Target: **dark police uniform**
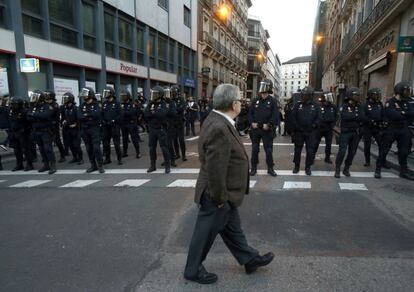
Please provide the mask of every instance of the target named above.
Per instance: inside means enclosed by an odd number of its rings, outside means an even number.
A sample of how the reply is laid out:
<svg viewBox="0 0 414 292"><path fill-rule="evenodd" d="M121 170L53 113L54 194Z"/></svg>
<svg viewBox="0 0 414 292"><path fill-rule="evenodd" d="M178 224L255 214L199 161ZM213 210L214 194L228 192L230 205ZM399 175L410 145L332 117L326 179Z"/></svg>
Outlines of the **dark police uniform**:
<svg viewBox="0 0 414 292"><path fill-rule="evenodd" d="M166 106L168 110L167 117L167 143L171 161L171 166L176 166L175 162L175 158L177 155L174 150L174 139L176 135L176 129L174 126L174 121L176 118L177 113L176 106L175 102L172 100L167 100L166 102Z"/></svg>
<svg viewBox="0 0 414 292"><path fill-rule="evenodd" d="M127 151L128 153L128 135L130 135L133 144L136 152L136 158L141 158L140 152L139 137L137 120L139 115L141 115L142 112L140 108L130 100L121 103L121 126L123 146L123 155L124 157L128 156Z"/></svg>
<svg viewBox="0 0 414 292"><path fill-rule="evenodd" d="M364 111L361 105L358 104L354 105L348 101L344 101L346 102L340 107L339 111L339 115L341 127L341 132L339 136L339 148L335 163L336 165L336 177L340 176L339 175L340 169L346 154L348 148L348 153L345 162L344 174L349 177L349 169L352 164L353 159L356 153L360 138L359 131L361 124L364 120Z"/></svg>
<svg viewBox="0 0 414 292"><path fill-rule="evenodd" d="M320 120L320 109L318 105L310 101L305 103L301 101L295 105L292 112L293 129L294 133L293 136L294 146L295 144L294 153L294 157L293 161L295 165L296 173L300 165L301 155L302 149L305 142L306 144L306 156L305 169L309 170L314 161L315 153L315 148L316 130Z"/></svg>
<svg viewBox="0 0 414 292"><path fill-rule="evenodd" d="M409 153L411 134L409 129L409 125L414 116L414 109L412 104L409 101L399 100L392 96L385 105L384 114L384 120L388 126L384 131L381 141L381 144L379 152L379 156L376 163L376 167L380 169L382 165L386 162L386 157L394 141L397 141L398 153L398 158L401 169L400 172L400 176L405 175L408 169L407 160Z"/></svg>
<svg viewBox="0 0 414 292"><path fill-rule="evenodd" d="M260 146L260 142L262 139L264 148L266 155L266 163L269 168L273 168L274 164L272 153L273 147L273 140L275 136L274 131L279 122L279 116L275 101L271 95L269 95L265 98L260 97L254 100L250 106L249 113L249 120L250 124L257 123L259 128L251 128L250 136L252 143L252 155L251 160L252 168L256 168L259 162L258 157ZM268 124L270 128L269 130L264 130L263 127L264 124Z"/></svg>
<svg viewBox="0 0 414 292"><path fill-rule="evenodd" d="M176 105L176 114L174 118L173 125L175 129L174 146L174 152L176 155L175 159L179 158L180 153L183 160L186 161L186 146L184 136L184 122L185 118L184 117L186 108L186 104L183 98L181 96L173 100L175 101Z"/></svg>
<svg viewBox="0 0 414 292"><path fill-rule="evenodd" d="M103 104L102 108L103 116L102 122L103 138L103 152L105 156L105 160L104 163L111 163L111 150L110 143L112 138L115 150L117 156L118 164L122 164L122 157L120 143L120 129L121 111L121 107L119 102L114 99L112 101L106 100Z"/></svg>
<svg viewBox="0 0 414 292"><path fill-rule="evenodd" d="M185 115L186 121L186 135L188 136L191 128L192 135L195 136L195 121L197 120L198 112L198 106L196 102L192 101L188 101L187 103L186 112L186 117Z"/></svg>
<svg viewBox="0 0 414 292"><path fill-rule="evenodd" d="M49 170L51 166L55 164L56 161L53 149L53 130L55 118L55 112L53 106L46 103L34 105L32 109L27 113L28 120L32 122L33 132L34 138L39 148L42 158L44 165L41 169L39 169L40 172L44 171Z"/></svg>
<svg viewBox="0 0 414 292"><path fill-rule="evenodd" d="M98 102L93 100L89 103L85 102L79 107L78 112L78 120L80 121L81 131L81 136L84 141L88 155L91 165L90 171L98 170L98 167L102 169L103 162L103 158L100 144L101 142L101 124L102 118L100 106Z"/></svg>
<svg viewBox="0 0 414 292"><path fill-rule="evenodd" d="M50 104L52 105L54 114L53 115L53 139L55 143L58 148L60 155L59 163L60 162L64 162L65 160L65 149L60 137L60 131L61 111L60 106L54 101Z"/></svg>
<svg viewBox="0 0 414 292"><path fill-rule="evenodd" d="M207 117L211 110L209 105L209 101L207 98L203 98L198 102L200 117L200 129L204 121Z"/></svg>
<svg viewBox="0 0 414 292"><path fill-rule="evenodd" d="M292 135L294 123L292 113L294 106L293 98L289 99L284 108L284 131L283 135Z"/></svg>
<svg viewBox="0 0 414 292"><path fill-rule="evenodd" d="M331 148L333 136L333 128L334 128L337 116L337 109L332 103L328 103L325 105L320 105L320 119L318 127L316 133L316 138L315 155L316 155L320 143L323 136L325 139L325 162L331 163L330 157L331 155Z"/></svg>
<svg viewBox="0 0 414 292"><path fill-rule="evenodd" d="M81 148L81 139L80 126L78 118L78 107L73 104L70 106L64 105L62 111L62 117L63 123L62 121L63 129L64 133L67 140L68 146L73 156L71 163L75 163L82 164L83 162L83 154Z"/></svg>
<svg viewBox="0 0 414 292"><path fill-rule="evenodd" d="M0 104L0 129L4 130L9 129L9 122L8 118L9 110L7 106L3 105ZM1 160L1 153L0 155L0 170L3 170L3 168ZM7 142L5 141L0 141L0 143Z"/></svg>
<svg viewBox="0 0 414 292"><path fill-rule="evenodd" d="M168 149L167 138L167 119L168 109L164 101L159 101L157 102L150 102L144 112L144 115L149 127L149 147L151 166L155 165L157 155L156 153L157 143L159 140L160 147L162 151L166 168L169 168L170 164L170 154Z"/></svg>
<svg viewBox="0 0 414 292"><path fill-rule="evenodd" d="M372 138L374 138L377 144L377 145L381 145L381 139L383 123L383 113L384 109L381 102L372 102L368 100L364 105L365 120L362 132L363 136L364 146L365 166L370 166L371 146Z"/></svg>
<svg viewBox="0 0 414 292"><path fill-rule="evenodd" d="M22 103L22 107L17 109L10 108L9 113L10 132L9 132L13 147L16 160L16 166L13 171L23 170L28 171L33 169L31 148L30 147L31 143L30 138L31 140L30 125L26 116L26 111L23 107L23 101ZM26 168L23 167L23 162L25 156L26 162Z"/></svg>

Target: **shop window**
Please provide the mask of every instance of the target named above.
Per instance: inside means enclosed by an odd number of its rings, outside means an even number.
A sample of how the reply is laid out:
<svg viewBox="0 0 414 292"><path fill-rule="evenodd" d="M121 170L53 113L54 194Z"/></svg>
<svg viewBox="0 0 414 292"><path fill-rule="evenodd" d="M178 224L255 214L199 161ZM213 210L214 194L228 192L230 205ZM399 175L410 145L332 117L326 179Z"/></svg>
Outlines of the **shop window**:
<svg viewBox="0 0 414 292"><path fill-rule="evenodd" d="M191 28L191 10L187 7L184 5L184 23L187 27Z"/></svg>
<svg viewBox="0 0 414 292"><path fill-rule="evenodd" d="M6 23L5 16L5 8L1 3L0 6L0 27L5 27Z"/></svg>
<svg viewBox="0 0 414 292"><path fill-rule="evenodd" d="M35 0L21 0L22 9L26 12L34 13L35 14L40 15L41 13L41 1Z"/></svg>
<svg viewBox="0 0 414 292"><path fill-rule="evenodd" d="M77 33L71 30L62 27L57 25L51 24L50 27L50 31L51 39L54 41L58 42L72 46L77 46Z"/></svg>
<svg viewBox="0 0 414 292"><path fill-rule="evenodd" d="M155 68L156 68L155 55L155 49L156 37L155 32L150 32L149 37L148 48L148 52L150 63L150 67Z"/></svg>
<svg viewBox="0 0 414 292"><path fill-rule="evenodd" d="M169 72L174 73L174 69L175 55L175 46L173 41L170 41L169 46Z"/></svg>
<svg viewBox="0 0 414 292"><path fill-rule="evenodd" d="M130 62L132 62L132 50L126 48L120 47L119 50L119 59Z"/></svg>
<svg viewBox="0 0 414 292"><path fill-rule="evenodd" d="M168 0L158 0L158 5L162 8L168 11Z"/></svg>
<svg viewBox="0 0 414 292"><path fill-rule="evenodd" d="M104 15L104 19L105 39L105 43L106 55L110 57L115 57L114 44L114 23L115 19L113 15L105 12Z"/></svg>
<svg viewBox="0 0 414 292"><path fill-rule="evenodd" d="M163 36L159 36L158 41L158 67L160 70L167 71L167 55L168 43L167 39Z"/></svg>
<svg viewBox="0 0 414 292"><path fill-rule="evenodd" d="M37 18L26 15L23 15L23 29L25 34L27 34L38 37L43 37L42 24L43 21Z"/></svg>
<svg viewBox="0 0 414 292"><path fill-rule="evenodd" d="M59 0L48 0L49 12L49 16L51 21L62 23L64 23L71 26L74 26L74 5L75 1ZM35 1L40 3L42 1Z"/></svg>
<svg viewBox="0 0 414 292"><path fill-rule="evenodd" d="M95 14L94 7L91 5L84 3L82 3L83 7L82 11L83 29L83 33L84 47L86 50L93 51L93 52L96 50L95 45L95 34L96 36L95 27Z"/></svg>
<svg viewBox="0 0 414 292"><path fill-rule="evenodd" d="M145 32L143 27L138 26L137 29L137 63L141 65L144 65L144 55L145 49L144 40L144 36Z"/></svg>
<svg viewBox="0 0 414 292"><path fill-rule="evenodd" d="M132 24L122 19L119 19L119 27L118 31L119 39L119 58L126 61L132 62L132 50L131 46L132 32Z"/></svg>

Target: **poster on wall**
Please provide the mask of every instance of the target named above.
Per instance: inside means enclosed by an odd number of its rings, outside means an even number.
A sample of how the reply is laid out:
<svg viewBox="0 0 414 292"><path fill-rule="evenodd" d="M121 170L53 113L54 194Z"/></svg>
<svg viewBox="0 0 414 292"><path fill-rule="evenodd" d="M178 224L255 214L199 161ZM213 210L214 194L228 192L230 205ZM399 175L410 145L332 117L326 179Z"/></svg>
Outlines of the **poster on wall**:
<svg viewBox="0 0 414 292"><path fill-rule="evenodd" d="M132 93L132 84L121 84L121 91L129 91L127 92Z"/></svg>
<svg viewBox="0 0 414 292"><path fill-rule="evenodd" d="M71 92L75 97L75 101L79 106L79 97L78 99L79 91L79 84L78 80L73 79L55 78L54 79L54 90L56 95L56 99L58 104L61 104L62 100L62 95L67 92Z"/></svg>
<svg viewBox="0 0 414 292"><path fill-rule="evenodd" d="M7 70L5 69L0 69L0 95L9 95L9 91L8 80Z"/></svg>
<svg viewBox="0 0 414 292"><path fill-rule="evenodd" d="M90 87L91 88L96 92L94 93L99 93L97 92L96 91L96 82L92 81L86 81L85 84L86 87Z"/></svg>

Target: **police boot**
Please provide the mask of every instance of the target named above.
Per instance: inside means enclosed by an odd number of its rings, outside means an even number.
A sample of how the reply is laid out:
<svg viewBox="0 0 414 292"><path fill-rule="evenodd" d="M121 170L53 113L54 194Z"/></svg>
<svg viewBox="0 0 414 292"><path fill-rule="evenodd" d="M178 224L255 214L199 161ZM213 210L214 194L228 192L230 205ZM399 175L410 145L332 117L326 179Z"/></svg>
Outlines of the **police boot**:
<svg viewBox="0 0 414 292"><path fill-rule="evenodd" d="M97 170L98 170L98 168L96 164L94 163L92 164L91 164L90 168L87 169L86 172L89 173L93 172Z"/></svg>
<svg viewBox="0 0 414 292"><path fill-rule="evenodd" d="M110 158L111 157L106 157L103 163L104 164L110 164L112 162Z"/></svg>
<svg viewBox="0 0 414 292"><path fill-rule="evenodd" d="M170 167L170 163L167 162L165 165L165 173L168 174L171 172Z"/></svg>
<svg viewBox="0 0 414 292"><path fill-rule="evenodd" d="M141 158L141 154L139 152L136 154L136 158L139 159Z"/></svg>
<svg viewBox="0 0 414 292"><path fill-rule="evenodd" d="M1 160L1 155L0 157L0 171L4 169L3 168Z"/></svg>
<svg viewBox="0 0 414 292"><path fill-rule="evenodd" d="M24 170L24 167L22 163L17 163L16 165L12 170L13 172L17 171Z"/></svg>
<svg viewBox="0 0 414 292"><path fill-rule="evenodd" d="M325 159L325 163L332 164L333 163L330 157L328 156L326 156Z"/></svg>
<svg viewBox="0 0 414 292"><path fill-rule="evenodd" d="M56 161L55 163L54 161L50 163L50 168L48 172L49 175L53 174L57 171L56 168Z"/></svg>
<svg viewBox="0 0 414 292"><path fill-rule="evenodd" d="M120 159L122 158L118 159L118 165L123 165L122 159Z"/></svg>
<svg viewBox="0 0 414 292"><path fill-rule="evenodd" d="M349 170L350 166L345 165L345 166L343 170L343 174L348 177L352 176L351 175Z"/></svg>
<svg viewBox="0 0 414 292"><path fill-rule="evenodd" d="M381 177L381 167L377 166L375 170L374 177L378 179L382 178Z"/></svg>
<svg viewBox="0 0 414 292"><path fill-rule="evenodd" d="M335 171L334 177L336 178L340 178L340 167L338 166L336 166Z"/></svg>
<svg viewBox="0 0 414 292"><path fill-rule="evenodd" d="M250 172L250 176L255 176L257 173L257 166L255 165L254 164L251 168Z"/></svg>
<svg viewBox="0 0 414 292"><path fill-rule="evenodd" d="M82 155L79 155L77 158L77 165L82 165L84 162Z"/></svg>
<svg viewBox="0 0 414 292"><path fill-rule="evenodd" d="M364 167L368 167L372 164L370 164L370 160L368 159L367 159L365 161Z"/></svg>
<svg viewBox="0 0 414 292"><path fill-rule="evenodd" d="M44 172L49 170L50 169L49 164L48 162L44 162L43 166L37 171L40 172Z"/></svg>
<svg viewBox="0 0 414 292"><path fill-rule="evenodd" d="M305 167L305 171L306 175L310 176L312 174L311 169L310 167Z"/></svg>
<svg viewBox="0 0 414 292"><path fill-rule="evenodd" d="M101 162L98 166L98 170L100 174L101 172L101 174L105 173L105 171Z"/></svg>
<svg viewBox="0 0 414 292"><path fill-rule="evenodd" d="M148 168L147 173L152 173L150 172L156 171L156 166L155 161L151 161L151 165L149 169Z"/></svg>
<svg viewBox="0 0 414 292"><path fill-rule="evenodd" d="M122 157L125 158L123 157L128 157L128 155L126 151L124 153L123 151Z"/></svg>
<svg viewBox="0 0 414 292"><path fill-rule="evenodd" d="M26 163L26 168L25 166L24 171L30 171L34 169L33 164L31 163Z"/></svg>
<svg viewBox="0 0 414 292"><path fill-rule="evenodd" d="M270 176L275 177L277 176L276 172L274 171L273 167L268 167L268 171L267 172Z"/></svg>
<svg viewBox="0 0 414 292"><path fill-rule="evenodd" d="M184 151L181 156L182 156L182 161L187 161L186 155Z"/></svg>
<svg viewBox="0 0 414 292"><path fill-rule="evenodd" d="M402 178L409 180L414 180L414 175L408 170L407 166L403 166L405 167L401 167L400 174L398 175Z"/></svg>
<svg viewBox="0 0 414 292"><path fill-rule="evenodd" d="M299 173L300 167L300 165L299 164L295 164L294 168L292 172L293 173L295 174Z"/></svg>
<svg viewBox="0 0 414 292"><path fill-rule="evenodd" d="M386 169L391 169L391 166L389 162L388 161L384 161L386 162L381 166Z"/></svg>
<svg viewBox="0 0 414 292"><path fill-rule="evenodd" d="M69 161L69 164L77 163L78 161L78 160L75 156L72 158L73 159Z"/></svg>
<svg viewBox="0 0 414 292"><path fill-rule="evenodd" d="M177 167L177 164L176 164L174 159L172 159L170 165L173 167Z"/></svg>
<svg viewBox="0 0 414 292"><path fill-rule="evenodd" d="M57 161L60 163L67 161L66 160L64 156L61 156L59 160Z"/></svg>

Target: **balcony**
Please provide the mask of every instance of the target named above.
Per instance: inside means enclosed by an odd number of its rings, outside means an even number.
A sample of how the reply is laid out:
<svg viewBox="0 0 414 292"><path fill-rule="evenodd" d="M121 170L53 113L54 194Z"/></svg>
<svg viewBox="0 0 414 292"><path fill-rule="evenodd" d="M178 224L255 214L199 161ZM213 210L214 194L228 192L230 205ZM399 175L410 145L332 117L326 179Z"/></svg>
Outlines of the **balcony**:
<svg viewBox="0 0 414 292"><path fill-rule="evenodd" d="M260 35L260 32L254 31L250 31L249 29L248 34L249 37L254 37L258 38L262 37Z"/></svg>
<svg viewBox="0 0 414 292"><path fill-rule="evenodd" d="M335 65L337 68L342 66L345 62L351 53L355 51L364 44L364 40L366 40L371 33L378 27L379 22L385 18L397 5L402 3L404 0L381 0L362 24L358 27L356 32L350 40L345 37L343 41L343 47L341 52L335 59ZM345 1L349 3L349 0Z"/></svg>

